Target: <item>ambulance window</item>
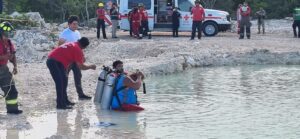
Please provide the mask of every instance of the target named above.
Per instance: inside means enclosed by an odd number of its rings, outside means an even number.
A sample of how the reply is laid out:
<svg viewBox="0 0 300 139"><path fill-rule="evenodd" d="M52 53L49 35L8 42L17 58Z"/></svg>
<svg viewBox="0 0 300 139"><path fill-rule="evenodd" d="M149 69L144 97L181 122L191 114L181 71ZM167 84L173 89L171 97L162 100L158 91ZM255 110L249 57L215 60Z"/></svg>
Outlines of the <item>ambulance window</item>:
<svg viewBox="0 0 300 139"><path fill-rule="evenodd" d="M145 7L145 9L149 10L150 8L151 10L151 0L128 0L128 9L131 9L137 6L138 6L139 3L143 3Z"/></svg>
<svg viewBox="0 0 300 139"><path fill-rule="evenodd" d="M188 0L178 0L178 7L179 7L181 11L189 12L191 7L193 7L193 4Z"/></svg>

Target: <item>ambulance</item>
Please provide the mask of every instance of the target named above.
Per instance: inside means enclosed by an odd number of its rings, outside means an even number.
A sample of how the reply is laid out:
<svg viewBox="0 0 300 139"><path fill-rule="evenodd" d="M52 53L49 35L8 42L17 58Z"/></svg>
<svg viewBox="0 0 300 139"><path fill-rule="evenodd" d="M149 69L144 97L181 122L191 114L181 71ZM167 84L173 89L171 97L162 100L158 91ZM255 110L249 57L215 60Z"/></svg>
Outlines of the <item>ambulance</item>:
<svg viewBox="0 0 300 139"><path fill-rule="evenodd" d="M179 31L190 32L192 31L192 16L190 10L195 5L193 0L105 0L106 5L110 6L112 2L116 2L119 6L120 18L120 29L128 31L130 29L129 24L128 17L128 13L136 6L140 3L143 3L148 13L149 29L152 31L172 31L171 14L172 16L172 7L178 7L181 14L180 24ZM231 26L230 17L229 13L224 11L209 9L205 9L206 18L203 24L203 33L207 36L214 36L221 32L229 30Z"/></svg>

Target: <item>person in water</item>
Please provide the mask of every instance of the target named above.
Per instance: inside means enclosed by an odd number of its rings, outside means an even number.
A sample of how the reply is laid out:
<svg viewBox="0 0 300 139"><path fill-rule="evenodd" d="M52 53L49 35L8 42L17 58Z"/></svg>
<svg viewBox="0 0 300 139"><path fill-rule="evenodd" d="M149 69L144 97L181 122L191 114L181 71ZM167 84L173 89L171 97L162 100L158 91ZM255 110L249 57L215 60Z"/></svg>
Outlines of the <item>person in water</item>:
<svg viewBox="0 0 300 139"><path fill-rule="evenodd" d="M140 108L137 98L136 90L140 89L142 82L144 78L144 74L142 72L138 71L135 73L131 74L127 74L124 70L123 66L123 62L119 60L118 60L114 62L113 63L113 69L116 76L115 85L115 87L113 91L113 97L111 107L112 109L116 110L131 111L144 110L141 106Z"/></svg>

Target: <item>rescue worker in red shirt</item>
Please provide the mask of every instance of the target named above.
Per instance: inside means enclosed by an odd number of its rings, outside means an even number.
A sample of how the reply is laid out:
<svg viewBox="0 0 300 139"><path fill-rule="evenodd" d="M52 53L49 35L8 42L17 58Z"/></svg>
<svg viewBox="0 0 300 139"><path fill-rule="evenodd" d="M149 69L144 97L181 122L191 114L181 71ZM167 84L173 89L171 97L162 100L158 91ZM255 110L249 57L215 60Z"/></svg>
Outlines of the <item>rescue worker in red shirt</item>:
<svg viewBox="0 0 300 139"><path fill-rule="evenodd" d="M139 30L141 23L141 17L138 11L138 9L136 6L133 10L133 12L131 14L132 24L132 28L134 37L138 38L142 36L139 36Z"/></svg>
<svg viewBox="0 0 300 139"><path fill-rule="evenodd" d="M17 68L16 56L15 55L16 51L14 46L9 38L12 38L14 34L13 30L13 26L8 22L2 22L0 25L0 86L4 93L4 97L6 102L7 113L12 114L19 114L23 111L18 109L18 102L17 100L18 96L18 92L15 86L14 80L13 79L12 74L17 74L18 71ZM13 65L13 69L12 73L9 70L8 65L7 67L8 61L10 61Z"/></svg>
<svg viewBox="0 0 300 139"><path fill-rule="evenodd" d="M99 7L96 12L98 18L97 19L97 38L100 39L100 28L102 28L102 32L104 40L105 39L107 39L106 35L105 26L105 17L106 11L105 13L104 5L103 3L99 3L98 5Z"/></svg>
<svg viewBox="0 0 300 139"><path fill-rule="evenodd" d="M198 0L196 0L195 3L196 6L191 9L191 13L193 16L192 33L191 40L195 40L194 39L196 32L196 28L198 32L198 39L201 39L202 35L202 23L205 19L205 13L204 8L200 5L200 1Z"/></svg>
<svg viewBox="0 0 300 139"><path fill-rule="evenodd" d="M140 34L140 37L144 36L148 36L149 29L148 20L148 15L147 11L146 11L143 3L139 3L138 5L139 9L139 11L141 18Z"/></svg>
<svg viewBox="0 0 300 139"><path fill-rule="evenodd" d="M245 3L240 7L241 18L240 25L240 38L238 39L244 39L245 26L246 28L246 35L249 40L250 38L250 32L251 34L250 30L251 24L250 20L251 8L249 7L247 2L243 2Z"/></svg>
<svg viewBox="0 0 300 139"><path fill-rule="evenodd" d="M84 62L84 55L82 49L84 49L89 45L89 41L87 38L83 37L76 42L70 43L66 43L56 48L49 53L48 58L46 63L48 68L55 83L57 99L56 98L57 105L57 109L70 109L72 108L71 103L68 99L67 94L67 88L68 82L67 71L69 67L72 63L76 63L78 67L82 70L86 70L91 69L95 70L96 69L96 65L85 65Z"/></svg>

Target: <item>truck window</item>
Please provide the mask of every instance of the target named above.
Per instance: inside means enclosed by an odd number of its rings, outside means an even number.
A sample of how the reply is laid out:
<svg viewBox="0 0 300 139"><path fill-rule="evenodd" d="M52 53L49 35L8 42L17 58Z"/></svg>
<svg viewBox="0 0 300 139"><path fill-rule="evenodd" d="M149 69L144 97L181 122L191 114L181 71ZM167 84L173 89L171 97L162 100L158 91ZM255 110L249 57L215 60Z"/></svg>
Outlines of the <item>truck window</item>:
<svg viewBox="0 0 300 139"><path fill-rule="evenodd" d="M190 8L194 6L191 2L192 1L186 0L178 0L178 6L180 9L180 11L190 12Z"/></svg>
<svg viewBox="0 0 300 139"><path fill-rule="evenodd" d="M151 0L128 0L128 9L131 9L138 6L139 3L143 3L145 7L145 9L149 10L150 8L151 10Z"/></svg>

